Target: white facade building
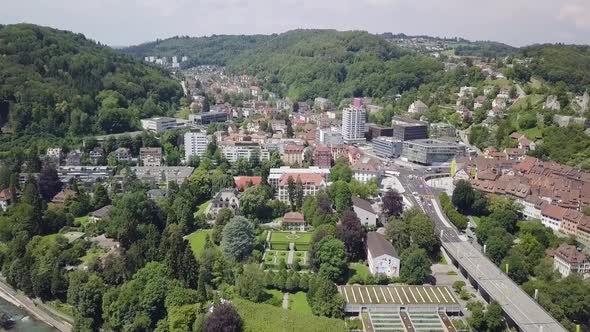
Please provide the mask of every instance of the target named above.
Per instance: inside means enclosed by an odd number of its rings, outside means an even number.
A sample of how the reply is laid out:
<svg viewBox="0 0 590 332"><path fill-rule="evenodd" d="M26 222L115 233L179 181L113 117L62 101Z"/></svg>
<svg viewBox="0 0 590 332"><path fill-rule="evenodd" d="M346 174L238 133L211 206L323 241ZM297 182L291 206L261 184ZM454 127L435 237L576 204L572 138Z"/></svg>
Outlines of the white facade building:
<svg viewBox="0 0 590 332"><path fill-rule="evenodd" d="M360 143L365 142L365 134L366 114L363 109L350 107L343 110L342 129L342 135L344 142L349 144L356 143Z"/></svg>
<svg viewBox="0 0 590 332"><path fill-rule="evenodd" d="M283 166L279 168L271 168L269 172L268 181L271 186L276 189L279 187L279 183L283 174L318 174L322 175L325 181L329 183L330 177L330 169L326 168L321 168L316 166L312 166L307 168L292 168L289 166Z"/></svg>
<svg viewBox="0 0 590 332"><path fill-rule="evenodd" d="M175 118L165 117L155 117L141 120L142 128L145 130L152 131L158 134L162 133L168 130L177 128L177 121Z"/></svg>
<svg viewBox="0 0 590 332"><path fill-rule="evenodd" d="M372 228L376 227L378 216L375 212L370 203L367 201L357 197L352 197L353 210L359 219L362 225L367 227Z"/></svg>
<svg viewBox="0 0 590 332"><path fill-rule="evenodd" d="M209 144L209 140L206 134L202 133L192 132L187 132L184 136L185 160L188 161L191 157L195 156L199 156L199 157L203 156L206 152L208 144Z"/></svg>
<svg viewBox="0 0 590 332"><path fill-rule="evenodd" d="M254 158L259 159L261 154L261 149L258 143L234 142L236 143L222 144L220 146L222 154L230 163L234 163L240 159L244 159L249 161Z"/></svg>
<svg viewBox="0 0 590 332"><path fill-rule="evenodd" d="M370 271L373 275L382 274L388 277L398 277L400 269L400 260L395 252L395 250L390 242L386 240L382 234L375 232L369 232L367 235L367 261Z"/></svg>

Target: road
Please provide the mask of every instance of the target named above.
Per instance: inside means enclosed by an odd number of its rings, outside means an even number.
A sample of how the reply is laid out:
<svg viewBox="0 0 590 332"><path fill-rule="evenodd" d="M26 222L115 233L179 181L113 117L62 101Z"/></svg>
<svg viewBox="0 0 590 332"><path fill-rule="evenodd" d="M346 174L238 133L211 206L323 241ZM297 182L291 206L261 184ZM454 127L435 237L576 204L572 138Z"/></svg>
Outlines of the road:
<svg viewBox="0 0 590 332"><path fill-rule="evenodd" d="M406 189L406 197L422 209L435 223L435 231L440 240L442 245L450 255L454 257L467 272L477 283L481 289L500 304L506 314L523 332L565 332L566 330L537 303L483 254L481 250L475 248L446 218L443 214L436 196L441 192L437 189L428 187L424 179L429 173L421 168L412 170L407 168L397 168L394 170L400 172L399 180Z"/></svg>
<svg viewBox="0 0 590 332"><path fill-rule="evenodd" d="M0 281L0 292L3 298L5 298L14 304L18 304L19 307L28 312L32 315L37 319L55 328L60 331L64 332L68 332L72 331L72 327L69 323L61 321L56 319L41 308L36 305L33 301L26 296L19 294L13 290L10 286L6 284L2 281Z"/></svg>

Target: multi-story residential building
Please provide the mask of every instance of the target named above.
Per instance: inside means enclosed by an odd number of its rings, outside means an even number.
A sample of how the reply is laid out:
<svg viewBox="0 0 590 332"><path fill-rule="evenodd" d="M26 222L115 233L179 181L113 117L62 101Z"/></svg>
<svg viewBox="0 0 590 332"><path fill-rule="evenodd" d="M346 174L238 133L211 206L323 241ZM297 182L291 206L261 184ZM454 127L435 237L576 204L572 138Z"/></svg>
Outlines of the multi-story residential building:
<svg viewBox="0 0 590 332"><path fill-rule="evenodd" d="M314 174L321 175L326 182L330 181L330 168L322 168L314 166L307 168L292 168L289 166L283 166L279 168L271 168L269 172L268 181L273 188L278 189L279 185L281 179L284 174L290 174L301 175Z"/></svg>
<svg viewBox="0 0 590 332"><path fill-rule="evenodd" d="M587 246L590 246L590 220L586 219L580 222L577 226L576 231L576 239L582 243Z"/></svg>
<svg viewBox="0 0 590 332"><path fill-rule="evenodd" d="M367 235L367 261L370 271L373 275L382 274L388 277L398 277L400 269L400 259L391 243L385 239L385 238L382 234L375 232L369 232Z"/></svg>
<svg viewBox="0 0 590 332"><path fill-rule="evenodd" d="M189 123L193 125L207 125L213 123L221 123L226 122L228 118L227 113L220 111L212 111L208 112L205 112L197 114L189 114Z"/></svg>
<svg viewBox="0 0 590 332"><path fill-rule="evenodd" d="M314 162L314 166L320 167L323 168L329 168L331 167L332 155L330 148L324 145L317 145L314 151L314 154L313 158Z"/></svg>
<svg viewBox="0 0 590 332"><path fill-rule="evenodd" d="M398 117L393 117L392 121L393 133L393 137L398 139L402 141L411 140L424 139L428 138L428 127L427 123L422 122L410 119Z"/></svg>
<svg viewBox="0 0 590 332"><path fill-rule="evenodd" d="M431 123L430 126L429 131L430 137L436 138L445 137L455 137L456 135L456 129L451 125L447 123Z"/></svg>
<svg viewBox="0 0 590 332"><path fill-rule="evenodd" d="M79 166L81 165L82 157L82 153L79 149L75 149L68 152L65 159L65 164L69 166Z"/></svg>
<svg viewBox="0 0 590 332"><path fill-rule="evenodd" d="M259 143L249 142L221 142L219 145L221 149L222 154L230 163L234 163L240 159L251 160L256 159L260 159L260 155L261 151Z"/></svg>
<svg viewBox="0 0 590 332"><path fill-rule="evenodd" d="M359 219L362 225L371 228L375 228L378 220L378 216L369 202L360 198L356 197L352 197L353 210Z"/></svg>
<svg viewBox="0 0 590 332"><path fill-rule="evenodd" d="M366 142L364 136L365 132L366 114L363 108L359 108L352 107L343 109L342 131L342 135L344 142L349 144Z"/></svg>
<svg viewBox="0 0 590 332"><path fill-rule="evenodd" d="M101 147L96 147L94 148L89 153L89 157L92 163L92 164L96 165L105 155L104 149Z"/></svg>
<svg viewBox="0 0 590 332"><path fill-rule="evenodd" d="M327 183L323 175L319 174L307 174L287 173L282 175L279 181L278 188L278 199L284 203L288 203L289 201L288 183L290 178L294 180L296 183L300 181L303 185L304 197L309 195L314 196L321 190L327 188Z"/></svg>
<svg viewBox="0 0 590 332"><path fill-rule="evenodd" d="M344 143L344 141L341 130L340 128L332 127L326 128L316 128L316 143L324 144L329 146L334 145L339 145Z"/></svg>
<svg viewBox="0 0 590 332"><path fill-rule="evenodd" d="M402 141L399 140L392 137L378 137L372 141L373 147L373 152L378 156L388 158L396 158L401 155L402 145Z"/></svg>
<svg viewBox="0 0 590 332"><path fill-rule="evenodd" d="M334 108L334 104L328 99L319 97L314 99L314 107L323 112L331 110Z"/></svg>
<svg viewBox="0 0 590 332"><path fill-rule="evenodd" d="M284 164L291 165L301 165L303 162L303 156L305 147L301 145L291 144L287 144L283 149L283 153L281 157Z"/></svg>
<svg viewBox="0 0 590 332"><path fill-rule="evenodd" d="M142 119L141 122L143 130L151 131L157 134L163 133L168 130L175 129L178 127L177 123L177 119L168 117L152 117L154 118Z"/></svg>
<svg viewBox="0 0 590 332"><path fill-rule="evenodd" d="M201 157L206 153L208 145L210 142L207 135L205 133L197 132L187 132L184 136L185 161L189 161L191 157L196 156Z"/></svg>
<svg viewBox="0 0 590 332"><path fill-rule="evenodd" d="M572 274L578 274L586 279L590 273L590 259L575 246L574 245L562 244L553 252L554 260L554 269L558 271L564 278Z"/></svg>
<svg viewBox="0 0 590 332"><path fill-rule="evenodd" d="M87 188L91 188L95 183L105 181L114 175L114 168L107 166L59 166L57 169L58 176L60 180L63 184L68 184L74 179L79 183L84 184Z"/></svg>
<svg viewBox="0 0 590 332"><path fill-rule="evenodd" d="M541 220L544 226L551 228L554 231L559 231L561 223L567 211L567 209L561 207L556 205L548 204L541 210Z"/></svg>
<svg viewBox="0 0 590 332"><path fill-rule="evenodd" d="M372 159L368 157L364 157L353 163L351 167L353 174L353 179L354 179L362 183L366 183L372 180L376 180L378 185L383 175L383 170L378 160Z"/></svg>
<svg viewBox="0 0 590 332"><path fill-rule="evenodd" d="M140 180L150 183L153 186L168 185L169 182L175 182L180 185L193 173L194 169L193 167L170 166L148 167L139 166L130 168Z"/></svg>
<svg viewBox="0 0 590 332"><path fill-rule="evenodd" d="M456 158L464 155L465 151L465 147L459 144L455 143L431 139L422 139L424 140L403 141L402 152L402 158L408 161L426 165L430 165L449 162Z"/></svg>
<svg viewBox="0 0 590 332"><path fill-rule="evenodd" d="M162 147L141 147L140 150L140 159L142 166L155 167L161 166L162 156Z"/></svg>
<svg viewBox="0 0 590 332"><path fill-rule="evenodd" d="M62 149L60 148L48 148L46 152L46 157L52 159L53 159L59 163L60 158L61 160L62 153Z"/></svg>

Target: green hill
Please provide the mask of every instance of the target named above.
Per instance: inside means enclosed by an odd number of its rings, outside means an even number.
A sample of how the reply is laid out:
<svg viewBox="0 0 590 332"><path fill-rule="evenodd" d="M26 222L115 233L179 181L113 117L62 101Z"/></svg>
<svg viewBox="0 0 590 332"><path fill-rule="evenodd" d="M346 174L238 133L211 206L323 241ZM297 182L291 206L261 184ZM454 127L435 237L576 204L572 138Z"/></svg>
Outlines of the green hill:
<svg viewBox="0 0 590 332"><path fill-rule="evenodd" d="M122 132L138 128L140 117L171 113L182 96L182 88L164 70L144 64L133 58L96 43L80 34L27 24L0 26L0 126L20 136L29 135L79 136L95 133L111 133Z"/></svg>

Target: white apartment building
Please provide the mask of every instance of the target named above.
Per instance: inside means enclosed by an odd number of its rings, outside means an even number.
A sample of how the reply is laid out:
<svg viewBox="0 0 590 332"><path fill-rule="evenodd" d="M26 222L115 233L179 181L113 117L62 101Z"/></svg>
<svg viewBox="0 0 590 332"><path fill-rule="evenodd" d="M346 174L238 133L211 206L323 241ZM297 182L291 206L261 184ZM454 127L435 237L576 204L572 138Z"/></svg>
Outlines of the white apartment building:
<svg viewBox="0 0 590 332"><path fill-rule="evenodd" d="M184 136L185 161L189 161L191 157L196 156L202 157L206 153L207 147L209 143L209 139L205 133L195 132L187 132Z"/></svg>
<svg viewBox="0 0 590 332"><path fill-rule="evenodd" d="M344 142L349 144L356 143L360 143L365 142L365 134L366 114L363 109L350 107L343 110L342 129L342 135Z"/></svg>
<svg viewBox="0 0 590 332"><path fill-rule="evenodd" d="M278 199L285 203L289 203L289 197L288 186L289 178L291 178L296 182L301 181L302 185L303 185L304 197L309 195L314 196L322 189L326 189L327 184L322 174L296 174L286 173L281 176L278 186Z"/></svg>
<svg viewBox="0 0 590 332"><path fill-rule="evenodd" d="M294 174L296 175L301 174L317 174L322 175L326 182L329 182L330 178L330 168L322 168L314 166L307 168L292 168L289 166L283 166L279 168L271 168L269 172L268 181L271 186L276 189L279 187L279 183L283 174Z"/></svg>
<svg viewBox="0 0 590 332"><path fill-rule="evenodd" d="M579 251L577 247L572 245L563 244L554 251L554 269L558 271L564 278L574 273L579 274L585 278L587 278L590 271L590 259L583 253Z"/></svg>
<svg viewBox="0 0 590 332"><path fill-rule="evenodd" d="M158 134L162 133L168 130L177 128L177 121L175 118L165 117L155 117L141 120L142 128L145 130L152 131Z"/></svg>
<svg viewBox="0 0 590 332"><path fill-rule="evenodd" d="M388 277L398 277L400 269L400 260L397 256L395 250L390 242L386 240L382 234L375 232L369 232L367 235L367 261L370 271L373 275L382 274L386 275Z"/></svg>
<svg viewBox="0 0 590 332"><path fill-rule="evenodd" d="M222 154L228 161L228 162L233 163L240 159L250 160L255 159L259 159L261 154L261 149L259 143L245 142L231 142L223 143L220 146Z"/></svg>

